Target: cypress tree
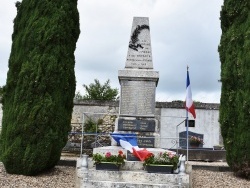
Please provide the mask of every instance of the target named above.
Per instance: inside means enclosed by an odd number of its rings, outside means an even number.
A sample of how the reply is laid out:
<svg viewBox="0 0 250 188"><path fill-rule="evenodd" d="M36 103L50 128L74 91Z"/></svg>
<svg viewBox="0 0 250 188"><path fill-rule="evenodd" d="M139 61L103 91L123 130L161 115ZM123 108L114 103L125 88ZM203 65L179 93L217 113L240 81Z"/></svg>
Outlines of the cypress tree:
<svg viewBox="0 0 250 188"><path fill-rule="evenodd" d="M250 122L250 46L250 0L241 0L237 1L233 0L224 0L224 4L221 11L221 25L222 33L219 50L221 65L221 79L222 85L220 107L220 116L219 121L221 125L221 132L223 137L225 148L227 152L227 162L237 176L245 177L245 178L250 179Z"/></svg>
<svg viewBox="0 0 250 188"><path fill-rule="evenodd" d="M79 35L79 14L77 8L77 0L25 0L16 3L17 10L17 14L14 20L14 30L12 36L12 46L9 61L9 67L6 84L4 88L3 101L3 107L2 130L0 140L0 158L4 165L7 172L10 173L28 175L35 175L41 172L54 167L60 159L61 151L67 142L68 132L71 128L70 125L73 106L73 101L75 90L75 76L74 72L75 60L74 53Z"/></svg>

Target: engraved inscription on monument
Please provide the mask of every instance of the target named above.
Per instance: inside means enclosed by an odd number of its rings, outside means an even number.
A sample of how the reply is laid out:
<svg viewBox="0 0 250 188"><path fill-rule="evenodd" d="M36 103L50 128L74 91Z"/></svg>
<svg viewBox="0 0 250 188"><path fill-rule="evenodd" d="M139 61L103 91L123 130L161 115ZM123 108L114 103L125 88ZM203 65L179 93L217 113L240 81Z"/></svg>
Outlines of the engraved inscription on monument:
<svg viewBox="0 0 250 188"><path fill-rule="evenodd" d="M149 132L154 132L155 130L155 120L136 120L138 119L131 120L120 118L118 121L118 130L121 131L132 131Z"/></svg>
<svg viewBox="0 0 250 188"><path fill-rule="evenodd" d="M128 51L126 62L126 68L140 68L153 69L152 58L151 46L150 33L149 21L148 18L142 17L137 17L135 18L134 18L132 27L131 34Z"/></svg>
<svg viewBox="0 0 250 188"><path fill-rule="evenodd" d="M155 144L155 138L149 137L139 137L137 141L138 143L138 147L143 148L153 148L155 147L154 142Z"/></svg>
<svg viewBox="0 0 250 188"><path fill-rule="evenodd" d="M134 81L122 80L121 83L121 99L120 110L120 114L135 115L153 115L155 111L155 82L143 81Z"/></svg>

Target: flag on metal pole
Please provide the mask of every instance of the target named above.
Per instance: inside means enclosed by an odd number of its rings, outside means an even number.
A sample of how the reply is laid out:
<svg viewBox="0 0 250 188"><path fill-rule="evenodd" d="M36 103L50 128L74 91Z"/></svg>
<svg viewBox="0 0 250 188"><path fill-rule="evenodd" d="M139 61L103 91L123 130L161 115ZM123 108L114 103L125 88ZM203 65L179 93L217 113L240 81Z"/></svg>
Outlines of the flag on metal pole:
<svg viewBox="0 0 250 188"><path fill-rule="evenodd" d="M188 66L187 68L187 73L186 88L186 97L185 104L186 110L192 114L195 120L196 117L195 108L192 98L192 95L190 82L189 75Z"/></svg>
<svg viewBox="0 0 250 188"><path fill-rule="evenodd" d="M186 89L186 98L185 102L186 114L186 120L187 124L186 129L186 135L187 151L187 160L188 162L188 158L189 154L188 156L189 144L189 133L188 129L189 125L188 116L188 112L190 112L193 116L195 120L196 116L194 104L192 98L191 86L190 84L189 73L188 68L189 68L187 65L187 72Z"/></svg>

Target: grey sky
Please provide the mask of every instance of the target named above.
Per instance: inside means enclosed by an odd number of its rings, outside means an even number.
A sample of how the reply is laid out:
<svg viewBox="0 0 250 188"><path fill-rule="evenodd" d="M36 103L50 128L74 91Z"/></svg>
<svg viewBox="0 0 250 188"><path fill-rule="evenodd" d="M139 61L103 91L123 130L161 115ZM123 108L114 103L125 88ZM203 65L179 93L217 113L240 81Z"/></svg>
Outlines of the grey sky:
<svg viewBox="0 0 250 188"><path fill-rule="evenodd" d="M221 85L218 81L220 78L220 64L218 50L221 33L219 16L223 0L156 0L78 0L78 8L80 15L80 21L81 33L77 44L77 48L75 53L76 59L75 71L78 89L83 95L84 91L82 84L88 85L93 82L96 77L103 84L107 79L111 79L111 86L119 89L118 70L124 69L133 17L138 16L149 17L151 38L152 53L154 69L159 72L160 76L158 86L156 90L156 101L185 100L186 74L186 66L189 65L190 76L193 98L194 101L209 102L220 102L220 89ZM0 54L1 58L0 67L0 86L5 85L8 68L8 59L10 54L11 44L11 37L13 30L13 20L16 15L15 0L4 0L0 2Z"/></svg>

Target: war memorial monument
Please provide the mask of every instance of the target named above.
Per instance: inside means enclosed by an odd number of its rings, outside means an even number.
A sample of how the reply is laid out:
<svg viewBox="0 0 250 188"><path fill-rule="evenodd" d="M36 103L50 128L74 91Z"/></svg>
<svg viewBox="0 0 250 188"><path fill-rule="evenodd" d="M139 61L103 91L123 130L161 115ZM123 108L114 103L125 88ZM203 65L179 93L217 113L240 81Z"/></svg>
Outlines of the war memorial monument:
<svg viewBox="0 0 250 188"><path fill-rule="evenodd" d="M147 148L147 150L155 154L166 151L160 148L160 129L158 125L158 121L155 115L155 93L159 78L159 72L154 70L153 66L151 45L149 21L148 17L134 17L132 27L125 67L124 69L118 71L118 75L120 86L120 93L119 114L116 120L114 133L128 134L132 133L137 135L138 148ZM119 149L126 153L127 160L120 170L121 171L111 171L97 170L93 167L93 163L90 158L87 160L88 156L83 155L82 157L77 160L77 176L76 183L77 187L129 187L137 188L142 187L147 188L173 187L177 185L181 185L181 187L189 187L189 175L184 173L180 174L172 174L150 173L144 170L143 163L134 157L133 154L121 147L113 140L111 146L94 148L92 153L100 153L104 154L108 151L112 153L118 153Z"/></svg>

